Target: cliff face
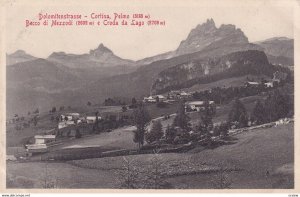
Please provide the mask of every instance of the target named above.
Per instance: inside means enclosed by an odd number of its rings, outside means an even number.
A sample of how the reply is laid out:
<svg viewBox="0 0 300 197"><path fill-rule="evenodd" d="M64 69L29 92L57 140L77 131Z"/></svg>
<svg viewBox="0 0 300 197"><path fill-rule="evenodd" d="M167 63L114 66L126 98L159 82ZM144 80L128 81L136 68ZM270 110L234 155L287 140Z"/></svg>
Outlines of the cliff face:
<svg viewBox="0 0 300 197"><path fill-rule="evenodd" d="M241 76L248 73L257 72L253 74L269 74L272 72L268 72L268 67L270 67L267 57L263 52L254 50L245 51L232 53L221 57L210 57L194 61L192 61L172 67L161 72L159 74L157 78L154 82L152 86L152 93L161 93L168 90L190 86L196 84L200 80L204 83L222 79L233 76Z"/></svg>
<svg viewBox="0 0 300 197"><path fill-rule="evenodd" d="M228 25L222 25L218 28L216 27L214 22L213 19L208 19L205 23L198 25L196 28L192 29L187 38L181 42L179 46L176 51L177 56L178 55L190 53L198 51L200 51L206 47L210 46L211 44L218 43L220 44L220 46L235 44L242 44L249 43L247 38L241 30L230 24Z"/></svg>

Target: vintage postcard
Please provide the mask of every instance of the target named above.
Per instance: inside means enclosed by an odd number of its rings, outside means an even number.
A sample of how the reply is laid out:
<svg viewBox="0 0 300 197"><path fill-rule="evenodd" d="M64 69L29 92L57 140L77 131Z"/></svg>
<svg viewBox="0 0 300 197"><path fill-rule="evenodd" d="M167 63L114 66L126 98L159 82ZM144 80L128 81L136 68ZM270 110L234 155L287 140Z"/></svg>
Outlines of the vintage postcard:
<svg viewBox="0 0 300 197"><path fill-rule="evenodd" d="M17 191L38 192L61 191L109 191L114 192L146 190L196 192L285 192L290 194L299 191L299 173L296 168L299 137L297 133L297 104L295 100L297 89L297 42L299 38L300 0L269 0L179 1L143 1L19 1L1 1L1 127L1 192Z"/></svg>

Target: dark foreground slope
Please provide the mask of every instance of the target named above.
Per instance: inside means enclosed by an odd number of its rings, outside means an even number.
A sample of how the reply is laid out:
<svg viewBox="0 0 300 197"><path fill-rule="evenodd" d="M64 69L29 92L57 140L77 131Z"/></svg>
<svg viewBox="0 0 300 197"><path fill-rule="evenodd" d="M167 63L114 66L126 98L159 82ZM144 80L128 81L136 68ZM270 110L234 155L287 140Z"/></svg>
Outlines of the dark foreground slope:
<svg viewBox="0 0 300 197"><path fill-rule="evenodd" d="M172 176L163 177L168 183L168 188L183 188L204 189L218 188L220 181L220 177L226 177L226 180L229 184L229 188L236 189L265 189L294 188L294 170L293 166L294 162L294 128L293 124L289 124L271 128L254 130L237 135L231 141L235 144L221 146L217 148L204 150L200 147L187 153L170 153L158 155L159 161L163 163L167 170L164 167L159 170L169 174L169 170L173 171ZM124 160L122 156L117 157L113 157L79 160L67 163L58 163L52 162L47 164L48 173L54 180L58 180L58 188L119 188L120 186L117 180L120 180L117 174L118 169L122 168ZM7 188L42 188L41 184L45 178L45 163L31 162L23 163L7 162ZM152 160L154 155L149 154L141 155L127 156L127 160L136 162L140 168L147 167ZM213 171L207 172L202 172L204 166L208 169L218 166L229 169L238 169L235 171L223 171L222 173ZM198 170L193 167L200 166Z"/></svg>

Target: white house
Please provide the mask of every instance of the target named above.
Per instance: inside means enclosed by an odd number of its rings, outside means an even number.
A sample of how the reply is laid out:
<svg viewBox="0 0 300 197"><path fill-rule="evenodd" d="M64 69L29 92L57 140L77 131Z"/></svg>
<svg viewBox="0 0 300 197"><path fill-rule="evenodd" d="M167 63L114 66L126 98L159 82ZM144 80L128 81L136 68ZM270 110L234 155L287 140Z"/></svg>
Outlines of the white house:
<svg viewBox="0 0 300 197"><path fill-rule="evenodd" d="M183 91L180 93L180 97L183 98L188 98L192 96L190 93L187 93Z"/></svg>
<svg viewBox="0 0 300 197"><path fill-rule="evenodd" d="M166 100L166 97L162 95L159 95L155 96L155 101L158 97L158 101L161 102L162 102Z"/></svg>
<svg viewBox="0 0 300 197"><path fill-rule="evenodd" d="M97 118L96 116L87 116L86 118L86 122L89 124L95 123ZM102 117L98 116L98 120L101 120L101 118Z"/></svg>
<svg viewBox="0 0 300 197"><path fill-rule="evenodd" d="M64 120L63 122L59 122L58 125L58 129L60 129L64 128L68 126L66 122Z"/></svg>
<svg viewBox="0 0 300 197"><path fill-rule="evenodd" d="M260 83L259 82L255 82L247 81L245 84L246 87L255 87L259 86Z"/></svg>
<svg viewBox="0 0 300 197"><path fill-rule="evenodd" d="M77 113L73 112L75 113L67 113L63 115L62 113L61 118L62 119L60 120L65 121L66 116L68 120L72 120L79 119L80 115L81 114Z"/></svg>
<svg viewBox="0 0 300 197"><path fill-rule="evenodd" d="M153 103L156 102L156 99L151 96L147 97L144 97L143 102Z"/></svg>
<svg viewBox="0 0 300 197"><path fill-rule="evenodd" d="M272 82L268 82L264 83L265 87L274 87L274 83Z"/></svg>
<svg viewBox="0 0 300 197"><path fill-rule="evenodd" d="M35 144L45 144L49 142L55 141L56 137L55 135L36 135L34 136L35 140Z"/></svg>
<svg viewBox="0 0 300 197"><path fill-rule="evenodd" d="M204 103L206 102L202 101L190 101L192 102L187 102L185 105L186 111L199 111L203 109L204 109ZM214 103L214 101L209 101L209 105L213 105Z"/></svg>

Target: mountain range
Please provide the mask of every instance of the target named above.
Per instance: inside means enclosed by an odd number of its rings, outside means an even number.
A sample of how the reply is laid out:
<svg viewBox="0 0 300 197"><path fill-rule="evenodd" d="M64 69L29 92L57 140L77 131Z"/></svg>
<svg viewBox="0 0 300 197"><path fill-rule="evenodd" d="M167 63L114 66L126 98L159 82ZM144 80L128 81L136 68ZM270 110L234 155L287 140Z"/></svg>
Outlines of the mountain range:
<svg viewBox="0 0 300 197"><path fill-rule="evenodd" d="M263 41L257 42L255 43L262 47L264 51L268 57L269 61L273 64L277 64L289 66L293 66L294 64L294 41L295 40L284 37L275 37Z"/></svg>
<svg viewBox="0 0 300 197"><path fill-rule="evenodd" d="M6 56L7 60L7 111L8 115L16 113L25 113L38 107L42 110L49 110L52 106L69 105L85 105L88 100L94 103L102 103L105 98L115 96L136 97L140 98L149 94L162 93L173 89L184 88L200 83L206 83L231 77L244 75L248 73L269 75L276 68L271 64L293 67L294 47L294 40L283 37L271 38L260 42L250 43L242 30L230 24L217 27L212 19L208 19L205 23L197 25L179 45L176 50L135 61L120 58L102 44L85 54L68 54L64 52L54 52L48 58L44 59L34 57L21 50Z"/></svg>
<svg viewBox="0 0 300 197"><path fill-rule="evenodd" d="M90 50L90 52L86 54L77 55L73 54L67 54L64 52L55 52L50 55L47 59L54 62L60 63L71 68L75 68L100 67L124 66L127 66L134 65L134 61L123 59L115 55L111 50L106 47L101 43L96 49L92 50Z"/></svg>

